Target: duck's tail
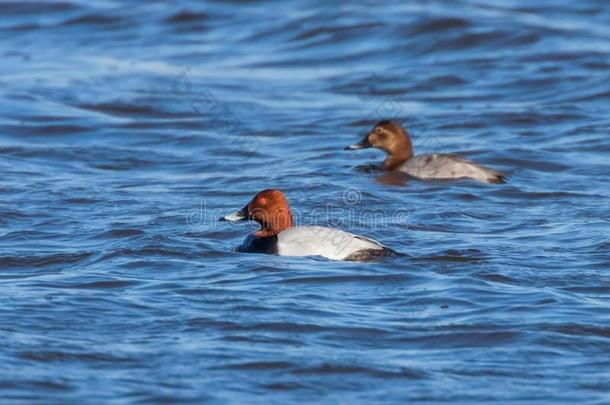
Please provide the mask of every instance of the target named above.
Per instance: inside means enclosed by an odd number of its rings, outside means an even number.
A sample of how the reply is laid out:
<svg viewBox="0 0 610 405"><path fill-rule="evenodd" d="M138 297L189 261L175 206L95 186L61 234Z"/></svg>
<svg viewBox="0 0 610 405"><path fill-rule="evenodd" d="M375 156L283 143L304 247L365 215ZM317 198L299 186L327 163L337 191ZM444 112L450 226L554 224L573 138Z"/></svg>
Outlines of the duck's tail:
<svg viewBox="0 0 610 405"><path fill-rule="evenodd" d="M369 261L377 259L382 257L395 256L409 256L403 253L400 253L383 245L381 249L364 249L356 252L352 254L343 260L350 261Z"/></svg>
<svg viewBox="0 0 610 405"><path fill-rule="evenodd" d="M501 173L494 170L489 170L494 173L490 175L489 175L487 179L488 184L489 183L498 184L503 184L507 182L508 178L505 174Z"/></svg>
<svg viewBox="0 0 610 405"><path fill-rule="evenodd" d="M501 172L491 168L483 166L475 165L475 166L478 169L475 177L474 175L473 177L481 181L494 184L502 184L506 183L508 179L507 175Z"/></svg>

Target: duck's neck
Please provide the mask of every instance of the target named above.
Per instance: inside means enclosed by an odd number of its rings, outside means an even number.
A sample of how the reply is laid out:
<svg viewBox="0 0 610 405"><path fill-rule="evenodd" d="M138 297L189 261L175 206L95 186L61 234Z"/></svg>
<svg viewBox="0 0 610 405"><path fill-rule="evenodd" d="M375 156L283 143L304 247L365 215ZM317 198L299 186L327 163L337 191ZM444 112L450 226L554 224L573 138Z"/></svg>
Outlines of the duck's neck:
<svg viewBox="0 0 610 405"><path fill-rule="evenodd" d="M282 210L277 212L274 216L264 223L261 223L261 229L254 234L258 237L265 237L274 236L278 234L284 230L289 228L293 226L293 220L290 211Z"/></svg>
<svg viewBox="0 0 610 405"><path fill-rule="evenodd" d="M384 170L397 170L400 166L413 157L413 150L410 138L405 132L404 137L399 137L386 151L388 154L386 158L381 165Z"/></svg>

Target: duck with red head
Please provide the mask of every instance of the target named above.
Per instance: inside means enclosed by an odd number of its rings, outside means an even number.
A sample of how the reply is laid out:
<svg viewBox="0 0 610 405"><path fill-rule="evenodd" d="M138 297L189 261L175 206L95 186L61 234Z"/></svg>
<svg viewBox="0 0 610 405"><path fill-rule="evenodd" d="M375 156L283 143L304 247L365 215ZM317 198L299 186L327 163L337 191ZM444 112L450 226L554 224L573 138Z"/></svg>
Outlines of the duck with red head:
<svg viewBox="0 0 610 405"><path fill-rule="evenodd" d="M490 168L484 167L462 157L451 154L427 154L414 156L411 140L407 131L398 123L394 121L380 121L374 127L359 143L353 144L344 149L349 150L355 150L373 147L385 151L387 156L382 165L383 170L403 172L413 177L423 180L440 180L469 178L488 183L504 183L506 176L502 173Z"/></svg>
<svg viewBox="0 0 610 405"><path fill-rule="evenodd" d="M381 256L396 255L396 252L371 239L356 235L337 229L318 226L294 226L291 212L286 197L280 190L270 189L259 192L243 209L221 218L222 221L241 221L252 220L258 222L261 229L249 235L237 250L243 252L274 254L284 256L320 256L334 260L346 260L359 261Z"/></svg>

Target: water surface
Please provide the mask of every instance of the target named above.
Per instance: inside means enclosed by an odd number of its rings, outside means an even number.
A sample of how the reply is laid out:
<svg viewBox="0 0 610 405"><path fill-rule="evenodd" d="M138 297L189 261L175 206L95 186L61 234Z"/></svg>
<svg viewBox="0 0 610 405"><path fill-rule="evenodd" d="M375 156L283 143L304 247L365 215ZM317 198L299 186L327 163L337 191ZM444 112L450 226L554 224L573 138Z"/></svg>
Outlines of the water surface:
<svg viewBox="0 0 610 405"><path fill-rule="evenodd" d="M98 403L160 403L324 401L328 403L488 401L609 403L610 399L610 278L609 199L610 7L604 1L430 1L360 2L348 6L310 0L288 2L104 1L4 1L0 6L0 270L2 297L0 304L0 397L3 403L80 403L90 397ZM408 255L367 264L232 253L233 249L255 225L216 223L217 216L242 207L257 191L272 187L283 189L303 223L326 223L374 238ZM399 119L411 131L416 152L456 152L510 174L507 185L405 181L358 167L382 161L381 151L343 152L381 118Z"/></svg>

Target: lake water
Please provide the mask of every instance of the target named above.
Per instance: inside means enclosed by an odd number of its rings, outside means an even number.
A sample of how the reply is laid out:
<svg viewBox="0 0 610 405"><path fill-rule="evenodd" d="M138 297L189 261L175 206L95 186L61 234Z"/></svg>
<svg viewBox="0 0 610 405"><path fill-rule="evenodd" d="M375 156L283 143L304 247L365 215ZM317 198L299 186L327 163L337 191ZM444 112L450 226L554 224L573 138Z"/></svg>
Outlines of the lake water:
<svg viewBox="0 0 610 405"><path fill-rule="evenodd" d="M109 1L58 1L0 2L0 365L1 404L164 403L321 401L327 403L483 402L610 403L610 3L603 1L363 1L351 5L309 0L287 2ZM259 190L282 188L302 223L328 224L376 239L408 256L361 263L234 253L234 249L256 225L218 223L217 217L240 208ZM400 119L412 133L415 152L455 152L510 174L505 185L408 181L365 169L383 158L381 151L344 152L381 118Z"/></svg>

